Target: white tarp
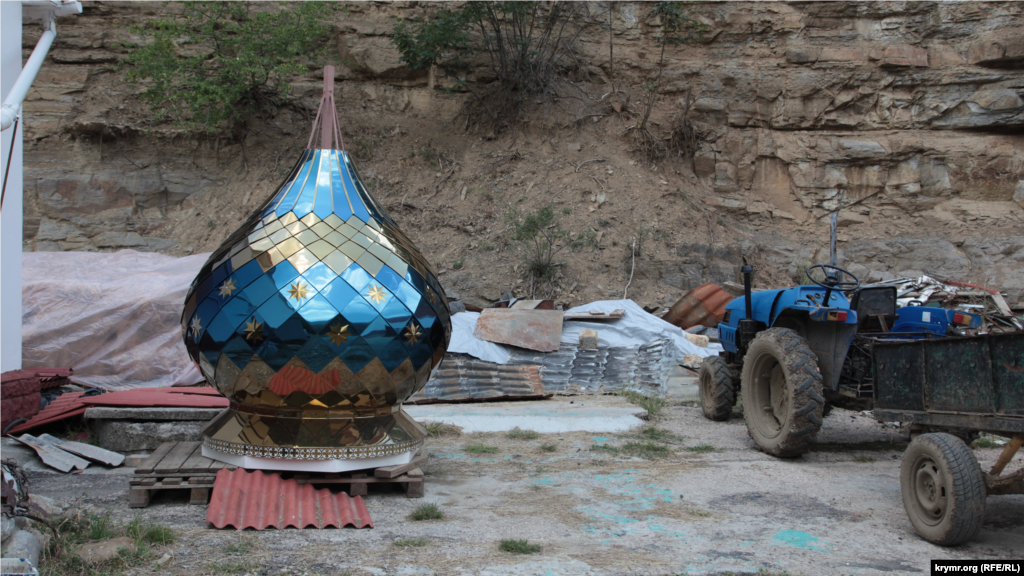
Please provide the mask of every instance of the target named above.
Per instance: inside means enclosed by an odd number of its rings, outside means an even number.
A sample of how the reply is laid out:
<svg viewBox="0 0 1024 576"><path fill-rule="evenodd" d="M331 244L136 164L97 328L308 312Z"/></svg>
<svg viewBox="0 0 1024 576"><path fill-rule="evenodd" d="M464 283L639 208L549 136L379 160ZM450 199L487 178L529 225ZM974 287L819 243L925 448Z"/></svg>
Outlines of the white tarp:
<svg viewBox="0 0 1024 576"><path fill-rule="evenodd" d="M599 301L571 308L565 313L583 313L594 311L609 313L621 309L626 311L621 319L608 321L569 321L563 322L561 342L578 343L580 331L588 329L598 331L598 343L610 346L638 346L655 340L671 339L679 352L680 359L684 356L694 354L704 357L717 355L721 349L720 345L713 344L708 347L700 347L687 340L683 335L683 330L647 312L633 300Z"/></svg>
<svg viewBox="0 0 1024 576"><path fill-rule="evenodd" d="M671 339L679 352L679 358L693 354L703 357L716 355L721 349L720 345L714 344L706 348L699 347L685 339L682 329L646 312L632 300L596 301L570 309L567 313L598 311L610 313L620 309L626 311L621 319L608 321L563 321L561 342L577 344L579 337L579 332L586 329L597 330L600 344L611 346L637 346L660 339ZM452 315L453 329L449 351L466 353L482 360L506 365L510 358L510 347L481 340L472 335L479 313L465 312Z"/></svg>
<svg viewBox="0 0 1024 576"><path fill-rule="evenodd" d="M63 252L31 252L23 255L23 368L74 367L73 381L106 389L117 389L196 384L204 379L194 366L184 347L180 319L188 288L210 254L201 254L180 258L157 254L125 250L115 253Z"/></svg>
<svg viewBox="0 0 1024 576"><path fill-rule="evenodd" d="M481 313L467 311L452 315L452 332L448 352L466 353L479 359L499 364L507 364L511 355L508 347L479 339L474 336L474 327Z"/></svg>

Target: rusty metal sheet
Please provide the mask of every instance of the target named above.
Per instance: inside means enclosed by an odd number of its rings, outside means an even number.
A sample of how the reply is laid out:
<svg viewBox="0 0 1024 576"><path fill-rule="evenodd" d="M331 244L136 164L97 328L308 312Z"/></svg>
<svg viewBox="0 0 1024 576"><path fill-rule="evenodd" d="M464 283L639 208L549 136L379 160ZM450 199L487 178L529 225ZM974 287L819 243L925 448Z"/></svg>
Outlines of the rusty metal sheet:
<svg viewBox="0 0 1024 576"><path fill-rule="evenodd" d="M475 325L474 336L478 339L545 352L558 351L561 338L563 311L552 310L486 309L482 312Z"/></svg>
<svg viewBox="0 0 1024 576"><path fill-rule="evenodd" d="M545 391L541 378L539 366L533 365L499 365L466 357L448 355L424 388L412 396L406 403L419 404L496 401L523 399L542 399L551 397L555 393Z"/></svg>
<svg viewBox="0 0 1024 576"><path fill-rule="evenodd" d="M663 318L667 322L684 329L700 324L715 329L725 316L725 306L735 298L718 285L713 283L705 283L690 290L677 301Z"/></svg>
<svg viewBox="0 0 1024 576"><path fill-rule="evenodd" d="M41 399L41 391L65 385L70 383L68 377L74 372L69 368L57 368L53 369L34 369L10 371L0 374L0 390L2 390L3 408L0 418L0 427L5 428L11 423L23 418L28 419L33 417L40 411Z"/></svg>
<svg viewBox="0 0 1024 576"><path fill-rule="evenodd" d="M282 479L279 473L249 472L243 469L228 470L223 468L217 472L208 509L206 521L218 529L232 526L239 530L247 528L261 530L271 527L282 529L289 527L301 529L311 526L318 528L352 526L356 528L373 527L371 519L361 496L351 497L344 492L333 494L327 489L316 490L311 484L300 484L294 479Z"/></svg>

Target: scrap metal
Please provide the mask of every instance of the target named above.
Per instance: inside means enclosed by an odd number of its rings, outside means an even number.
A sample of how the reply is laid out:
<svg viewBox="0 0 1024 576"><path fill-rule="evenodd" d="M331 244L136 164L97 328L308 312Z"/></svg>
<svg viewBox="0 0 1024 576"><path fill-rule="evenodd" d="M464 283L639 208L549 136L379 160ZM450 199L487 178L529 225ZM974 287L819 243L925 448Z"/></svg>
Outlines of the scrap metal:
<svg viewBox="0 0 1024 576"><path fill-rule="evenodd" d="M715 283L706 283L692 289L682 296L670 309L662 319L667 322L684 329L699 325L716 328L725 316L725 306L735 298Z"/></svg>

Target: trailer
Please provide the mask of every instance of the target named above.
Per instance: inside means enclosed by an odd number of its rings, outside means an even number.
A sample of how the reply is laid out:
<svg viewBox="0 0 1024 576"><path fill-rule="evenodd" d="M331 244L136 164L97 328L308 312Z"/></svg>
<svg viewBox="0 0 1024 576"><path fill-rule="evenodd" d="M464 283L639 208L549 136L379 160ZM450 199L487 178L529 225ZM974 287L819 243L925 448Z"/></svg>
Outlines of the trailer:
<svg viewBox="0 0 1024 576"><path fill-rule="evenodd" d="M878 420L909 424L913 439L903 457L900 476L903 503L910 520L918 534L932 543L949 546L961 544L974 538L981 528L987 496L1024 494L1024 467L1004 475L1004 469L1024 443L1024 332L964 337L910 339L898 334L868 338L872 362L874 402L874 415ZM969 441L982 432L1009 438L995 465L987 472L982 470L968 445Z"/></svg>

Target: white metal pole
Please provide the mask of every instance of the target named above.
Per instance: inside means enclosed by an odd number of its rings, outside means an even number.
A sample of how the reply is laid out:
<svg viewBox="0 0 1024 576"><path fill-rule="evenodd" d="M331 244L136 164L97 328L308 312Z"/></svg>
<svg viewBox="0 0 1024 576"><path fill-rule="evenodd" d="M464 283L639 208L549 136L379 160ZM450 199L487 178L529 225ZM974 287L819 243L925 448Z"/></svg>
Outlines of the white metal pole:
<svg viewBox="0 0 1024 576"><path fill-rule="evenodd" d="M22 365L22 296L23 188L22 159L24 126L19 123L16 137L12 143L12 132L6 130L0 135L1 169L5 168L10 159L11 165L0 223L0 372L20 369ZM0 2L0 81L0 94L5 95L13 88L18 78L22 62L22 4L18 2Z"/></svg>
<svg viewBox="0 0 1024 576"><path fill-rule="evenodd" d="M28 60L25 64L17 80L11 90L5 98L0 113L0 131L5 131L11 126L17 116L18 110L25 98L37 74L43 63L56 35L56 25L53 19L48 21L47 26Z"/></svg>

